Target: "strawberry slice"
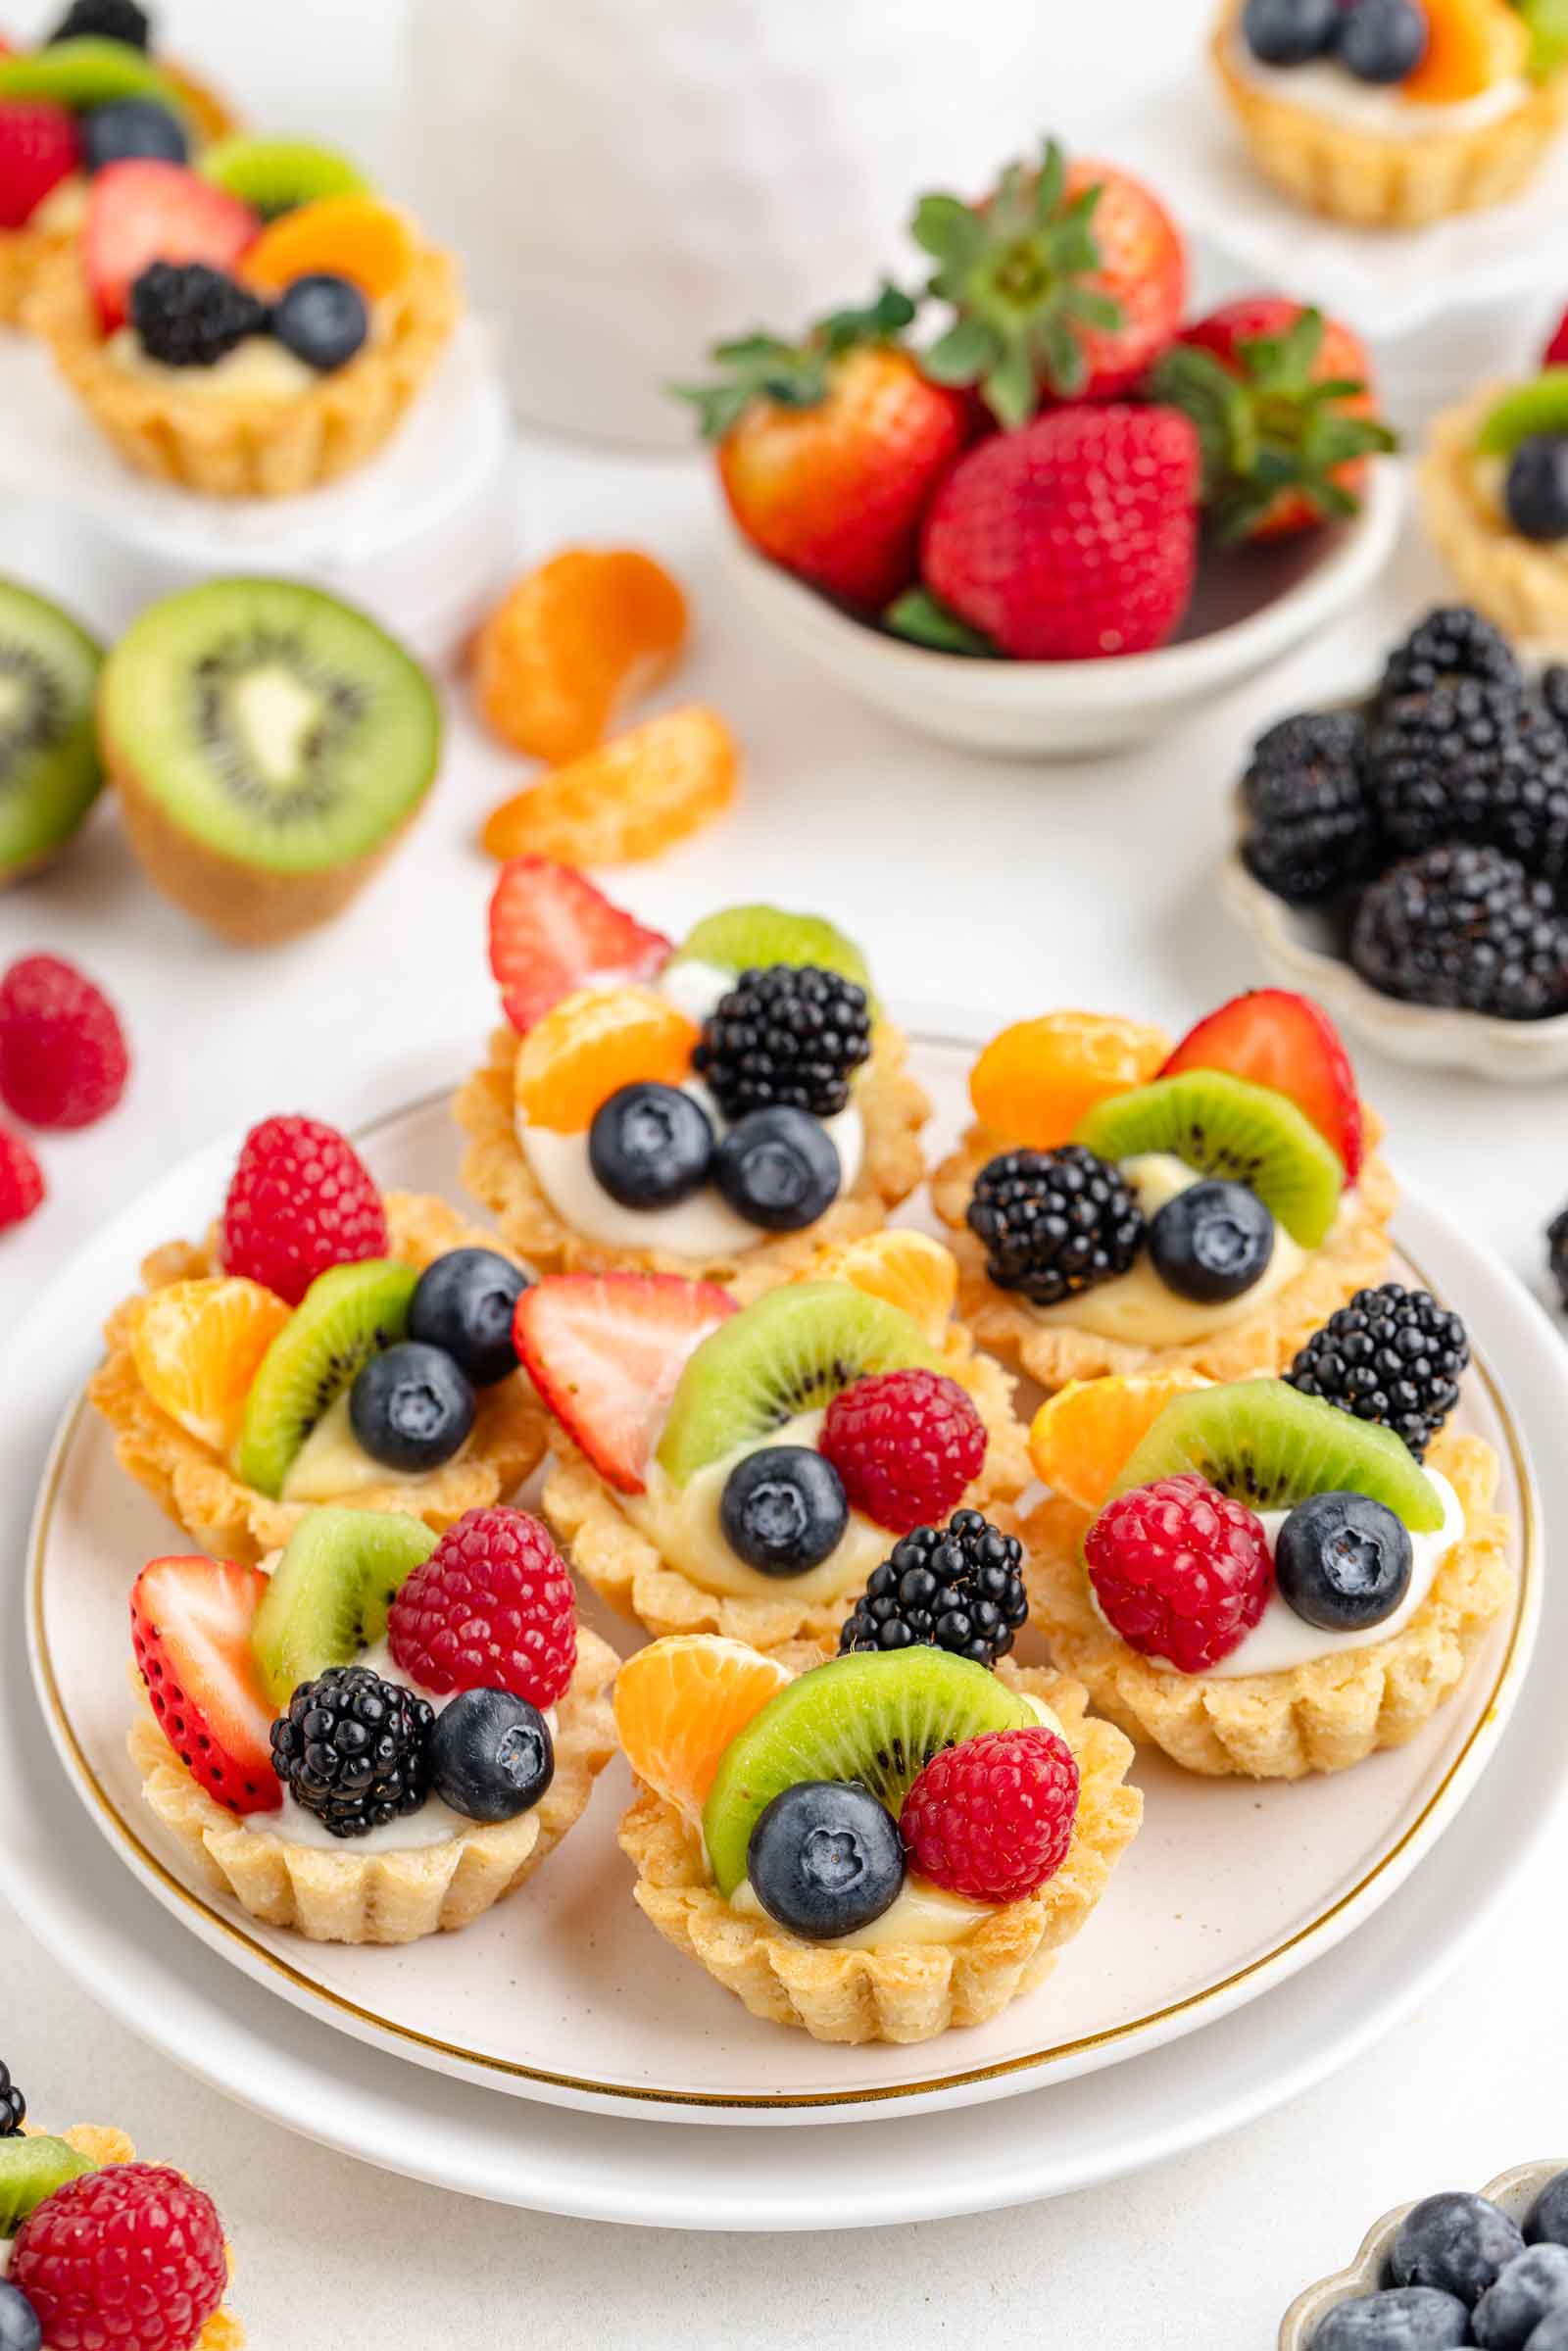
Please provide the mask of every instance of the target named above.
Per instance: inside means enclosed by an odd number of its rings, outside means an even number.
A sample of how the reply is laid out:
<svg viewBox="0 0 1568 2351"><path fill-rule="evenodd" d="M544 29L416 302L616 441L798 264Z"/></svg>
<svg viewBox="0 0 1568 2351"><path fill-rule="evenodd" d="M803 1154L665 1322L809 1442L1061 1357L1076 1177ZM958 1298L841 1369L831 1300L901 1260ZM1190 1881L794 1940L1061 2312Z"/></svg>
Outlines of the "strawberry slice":
<svg viewBox="0 0 1568 2351"><path fill-rule="evenodd" d="M535 855L513 859L504 867L491 900L489 915L489 956L510 1022L523 1034L559 1001L593 980L612 977L638 980L654 979L672 954L671 942L615 906L576 869Z"/></svg>
<svg viewBox="0 0 1568 2351"><path fill-rule="evenodd" d="M520 1359L545 1402L602 1476L621 1493L643 1493L652 1445L686 1362L695 1347L736 1310L736 1301L718 1286L674 1275L614 1272L547 1276L520 1295L513 1334Z"/></svg>
<svg viewBox="0 0 1568 2351"><path fill-rule="evenodd" d="M261 221L247 205L181 166L162 160L133 159L107 166L92 181L84 231L84 266L107 333L126 321L131 285L153 262L202 263L227 272L260 232Z"/></svg>
<svg viewBox="0 0 1568 2351"><path fill-rule="evenodd" d="M74 117L67 109L49 102L17 100L0 103L0 229L13 230L24 226L50 192L77 168L79 143Z"/></svg>
<svg viewBox="0 0 1568 2351"><path fill-rule="evenodd" d="M274 1712L264 1691L251 1645L252 1621L269 1581L261 1569L217 1562L202 1556L173 1556L152 1561L140 1573L129 1596L135 1655L157 1719L182 1763L216 1801L238 1815L280 1808L283 1791L272 1765L270 1735Z"/></svg>
<svg viewBox="0 0 1568 2351"><path fill-rule="evenodd" d="M1347 1185L1354 1184L1364 1155L1363 1118L1352 1066L1336 1027L1321 1006L1305 996L1278 989L1260 989L1241 994L1199 1022L1177 1046L1159 1075L1203 1068L1220 1070L1279 1092L1292 1100L1336 1151L1345 1165Z"/></svg>

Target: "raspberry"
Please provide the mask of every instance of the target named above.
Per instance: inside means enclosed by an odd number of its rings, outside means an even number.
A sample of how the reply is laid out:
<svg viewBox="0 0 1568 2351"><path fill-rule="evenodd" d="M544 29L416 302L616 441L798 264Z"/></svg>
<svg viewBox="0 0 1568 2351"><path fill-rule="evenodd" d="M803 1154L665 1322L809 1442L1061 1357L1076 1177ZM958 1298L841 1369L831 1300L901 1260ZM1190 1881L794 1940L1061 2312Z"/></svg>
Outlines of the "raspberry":
<svg viewBox="0 0 1568 2351"><path fill-rule="evenodd" d="M901 1828L910 1867L938 1886L972 1899L1000 1904L1022 1900L1045 1885L1061 1868L1070 1846L1079 1794L1079 1772L1070 1748L1058 1733L1042 1725L987 1734L937 1753L914 1780L902 1809Z"/></svg>
<svg viewBox="0 0 1568 2351"><path fill-rule="evenodd" d="M0 1096L18 1115L40 1127L76 1128L91 1124L115 1106L124 1089L129 1061L121 1024L108 999L81 973L60 957L36 954L14 962L0 980Z"/></svg>
<svg viewBox="0 0 1568 2351"><path fill-rule="evenodd" d="M273 1117L253 1128L247 1136L226 1197L220 1228L220 1256L223 1271L255 1280L296 1305L318 1274L334 1265L382 1257L389 1252L389 1235L380 1197L370 1175L343 1135L324 1123L298 1115Z"/></svg>
<svg viewBox="0 0 1568 2351"><path fill-rule="evenodd" d="M1163 1657L1184 1673L1203 1673L1228 1656L1263 1615L1274 1577L1263 1525L1253 1511L1217 1492L1198 1473L1182 1473L1116 1497L1100 1512L1085 1540L1085 1556L1099 1607L1117 1634L1134 1649Z"/></svg>
<svg viewBox="0 0 1568 2351"><path fill-rule="evenodd" d="M0 1231L24 1221L41 1202L45 1192L44 1180L37 1159L28 1145L19 1135L0 1128Z"/></svg>
<svg viewBox="0 0 1568 2351"><path fill-rule="evenodd" d="M818 1447L838 1472L851 1505L900 1535L946 1519L983 1465L988 1445L987 1430L971 1398L954 1379L922 1369L907 1369L860 1378L834 1397L826 1412Z"/></svg>
<svg viewBox="0 0 1568 2351"><path fill-rule="evenodd" d="M561 1697L569 1683L577 1660L574 1595L570 1578L547 1530L538 1519L513 1507L470 1509L445 1533L433 1553L406 1579L392 1605L388 1627L392 1657L403 1672L437 1695L476 1688L503 1689L544 1709Z"/></svg>
<svg viewBox="0 0 1568 2351"><path fill-rule="evenodd" d="M55 2190L24 2219L12 2247L9 2277L33 2307L51 2351L103 2351L112 2344L127 2351L189 2351L222 2299L228 2275L221 2224L210 2197L172 2168L146 2163L130 2163L78 2176Z"/></svg>

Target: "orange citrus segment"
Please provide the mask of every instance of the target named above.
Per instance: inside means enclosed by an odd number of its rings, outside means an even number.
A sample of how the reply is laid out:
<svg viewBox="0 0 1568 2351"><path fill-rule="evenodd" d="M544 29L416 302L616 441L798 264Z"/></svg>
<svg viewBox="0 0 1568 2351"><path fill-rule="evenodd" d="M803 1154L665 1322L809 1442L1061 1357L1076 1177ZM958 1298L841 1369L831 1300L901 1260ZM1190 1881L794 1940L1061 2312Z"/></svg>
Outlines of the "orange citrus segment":
<svg viewBox="0 0 1568 2351"><path fill-rule="evenodd" d="M1399 84L1400 94L1418 103L1438 106L1463 103L1503 82L1517 79L1527 71L1532 37L1524 16L1506 0L1423 0L1428 25L1428 45L1419 66Z"/></svg>
<svg viewBox="0 0 1568 2351"><path fill-rule="evenodd" d="M483 828L483 846L500 860L534 853L578 865L604 865L652 857L728 809L736 794L739 755L734 739L716 712L695 706L651 718L551 772L542 781L506 802L493 811Z"/></svg>
<svg viewBox="0 0 1568 2351"><path fill-rule="evenodd" d="M614 1684L613 1708L618 1737L634 1775L697 1823L725 1748L792 1677L786 1667L742 1643L715 1635L664 1637L625 1660Z"/></svg>
<svg viewBox="0 0 1568 2351"><path fill-rule="evenodd" d="M985 1047L970 1074L970 1098L981 1124L1027 1148L1047 1150L1069 1140L1083 1116L1101 1101L1152 1078L1170 1053L1171 1041L1159 1030L1116 1017L1065 1009L1009 1026Z"/></svg>
<svg viewBox="0 0 1568 2351"><path fill-rule="evenodd" d="M1086 1509L1098 1510L1107 1499L1132 1452L1172 1396L1209 1384L1195 1371L1177 1370L1166 1373L1073 1381L1040 1406L1030 1430L1029 1448L1036 1474L1058 1494Z"/></svg>
<svg viewBox="0 0 1568 2351"><path fill-rule="evenodd" d="M290 1306L270 1290L242 1276L182 1279L151 1294L140 1307L132 1332L132 1353L142 1385L157 1405L191 1435L225 1455L237 1438L249 1390L264 1354L290 1318Z"/></svg>
<svg viewBox="0 0 1568 2351"><path fill-rule="evenodd" d="M652 989L629 986L610 989L585 989L565 998L536 1022L518 1046L514 1074L514 1101L529 1122L561 1133L585 1131L601 1104L622 1086L641 1081L677 1085L687 1076L700 1030L683 1014Z"/></svg>
<svg viewBox="0 0 1568 2351"><path fill-rule="evenodd" d="M237 129L237 122L225 99L182 65L161 55L158 61L158 71L162 79L172 87L184 112L203 142L214 142Z"/></svg>
<svg viewBox="0 0 1568 2351"><path fill-rule="evenodd" d="M477 634L474 649L474 683L481 712L495 733L518 752L555 763L571 759L599 745L616 712L667 675L683 648L687 630L686 601L678 585L656 561L637 551L568 549L516 582Z"/></svg>
<svg viewBox="0 0 1568 2351"><path fill-rule="evenodd" d="M840 1280L909 1314L933 1344L943 1344L956 1298L958 1270L956 1258L940 1242L918 1231L887 1229L848 1243L830 1244L818 1250L798 1278L809 1281Z"/></svg>
<svg viewBox="0 0 1568 2351"><path fill-rule="evenodd" d="M278 293L300 276L327 271L352 279L372 302L392 293L409 279L416 255L416 237L404 214L375 196L357 193L319 199L288 213L265 229L244 255L240 270L248 283L266 292Z"/></svg>

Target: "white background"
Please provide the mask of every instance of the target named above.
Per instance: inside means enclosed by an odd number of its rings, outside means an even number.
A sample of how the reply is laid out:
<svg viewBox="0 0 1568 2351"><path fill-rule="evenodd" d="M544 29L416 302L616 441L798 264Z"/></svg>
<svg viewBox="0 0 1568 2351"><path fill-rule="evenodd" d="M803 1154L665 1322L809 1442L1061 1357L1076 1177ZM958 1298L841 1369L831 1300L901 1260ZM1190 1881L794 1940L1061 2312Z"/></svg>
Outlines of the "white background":
<svg viewBox="0 0 1568 2351"><path fill-rule="evenodd" d="M1263 2351L1291 2295L1348 2256L1369 2219L1399 2197L1481 2179L1562 2145L1560 1908L1543 1884L1492 1920L1460 1977L1356 2070L1218 2147L1088 2196L973 2221L826 2239L685 2237L533 2219L409 2185L319 2152L177 2078L87 2004L0 1906L0 2045L45 2120L114 2119L218 2192L240 2256L237 2296L258 2346L588 2342L707 2345L830 2338L859 2346L1041 2336L1065 2346ZM643 916L675 930L723 900L762 894L830 912L866 938L886 997L970 1004L984 1020L1080 1001L1178 1025L1258 974L1208 886L1240 746L1257 723L1363 675L1378 644L1439 590L1430 558L1408 545L1374 606L1157 751L1074 770L990 765L904 739L758 640L721 592L714 504L697 465L528 447L516 469L520 548L535 557L571 538L649 545L692 591L701 641L678 689L724 710L748 755L745 808L723 827L619 885ZM50 947L84 960L122 1005L136 1061L126 1103L100 1129L44 1146L51 1200L29 1227L0 1246L0 1333L101 1219L219 1129L288 1107L325 1115L401 1048L482 1036L492 1008L481 942L488 866L471 845L475 822L514 772L458 718L444 777L415 845L334 928L267 957L224 951L147 892L107 818L56 877L0 902L3 954ZM1541 1225L1568 1193L1563 1098L1407 1072L1363 1055L1363 1088L1389 1120L1395 1159L1541 1290ZM238 91L256 119L356 140L395 175L397 10L381 0L212 0L167 12L181 46ZM1197 0L1040 0L1060 20L1061 64L1040 113L1069 130L1128 95L1128 74L1167 71L1199 35ZM43 516L7 516L3 563L101 619L90 563Z"/></svg>

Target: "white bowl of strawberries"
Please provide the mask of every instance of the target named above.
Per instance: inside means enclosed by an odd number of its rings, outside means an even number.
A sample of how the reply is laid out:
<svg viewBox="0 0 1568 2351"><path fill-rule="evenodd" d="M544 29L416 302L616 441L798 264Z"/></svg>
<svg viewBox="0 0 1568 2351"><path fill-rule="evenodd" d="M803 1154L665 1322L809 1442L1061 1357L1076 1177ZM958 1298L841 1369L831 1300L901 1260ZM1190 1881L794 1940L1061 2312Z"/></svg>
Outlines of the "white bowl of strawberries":
<svg viewBox="0 0 1568 2351"><path fill-rule="evenodd" d="M1065 160L1053 142L1037 166L1010 168L981 204L924 197L911 226L936 269L918 298L886 287L867 309L834 314L798 345L761 333L713 347L722 380L692 390L735 526L734 576L757 616L858 696L917 730L974 750L1048 758L1117 749L1166 731L1195 707L1278 659L1364 591L1392 552L1403 500L1361 346L1348 330L1285 297L1252 297L1184 324L1188 280L1182 234L1153 195L1116 167ZM945 306L942 330L915 350L908 333L927 302Z"/></svg>

